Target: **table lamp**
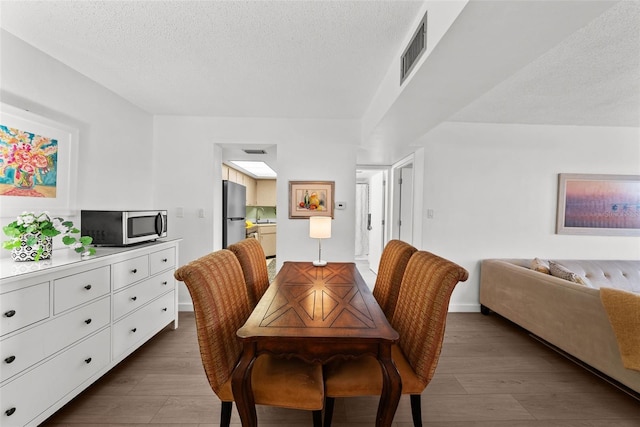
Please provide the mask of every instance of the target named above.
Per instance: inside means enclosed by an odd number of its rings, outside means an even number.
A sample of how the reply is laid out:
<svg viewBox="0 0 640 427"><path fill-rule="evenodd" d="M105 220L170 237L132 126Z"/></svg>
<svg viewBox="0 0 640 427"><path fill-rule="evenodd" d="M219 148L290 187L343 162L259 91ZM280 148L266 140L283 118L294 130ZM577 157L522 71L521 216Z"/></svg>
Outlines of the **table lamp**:
<svg viewBox="0 0 640 427"><path fill-rule="evenodd" d="M314 266L322 267L327 265L327 261L322 260L321 253L321 240L327 238L331 238L331 222L332 218L324 216L311 216L310 219L309 236L312 238L317 238L319 246L319 253L318 260L313 261Z"/></svg>

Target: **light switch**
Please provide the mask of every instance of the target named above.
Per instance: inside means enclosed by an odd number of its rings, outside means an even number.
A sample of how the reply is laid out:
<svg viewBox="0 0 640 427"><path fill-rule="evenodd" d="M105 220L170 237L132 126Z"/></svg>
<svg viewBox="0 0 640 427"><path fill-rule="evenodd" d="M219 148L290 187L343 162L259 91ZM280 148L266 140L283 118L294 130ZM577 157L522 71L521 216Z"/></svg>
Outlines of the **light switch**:
<svg viewBox="0 0 640 427"><path fill-rule="evenodd" d="M176 217L179 218L183 218L184 214L184 211L182 207L177 207L176 210Z"/></svg>
<svg viewBox="0 0 640 427"><path fill-rule="evenodd" d="M429 219L433 219L434 217L434 210L432 209L427 209L427 218Z"/></svg>
<svg viewBox="0 0 640 427"><path fill-rule="evenodd" d="M200 208L198 211L198 217L201 218L205 218L205 210L204 208Z"/></svg>

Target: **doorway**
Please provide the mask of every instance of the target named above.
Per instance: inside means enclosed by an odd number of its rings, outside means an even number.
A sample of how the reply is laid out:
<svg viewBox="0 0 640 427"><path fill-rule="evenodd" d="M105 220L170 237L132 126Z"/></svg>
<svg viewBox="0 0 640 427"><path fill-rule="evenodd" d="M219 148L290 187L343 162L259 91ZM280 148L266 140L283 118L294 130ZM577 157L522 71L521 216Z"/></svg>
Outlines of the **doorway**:
<svg viewBox="0 0 640 427"><path fill-rule="evenodd" d="M356 204L355 245L356 251L355 256L356 260L365 260L373 272L377 274L379 261L384 247L386 235L386 185L388 172L386 168L372 168L358 167L356 183Z"/></svg>
<svg viewBox="0 0 640 427"><path fill-rule="evenodd" d="M411 157L399 163L394 166L392 171L393 175L392 199L393 201L391 231L392 238L401 240L413 245L413 219L414 187L414 169L413 158Z"/></svg>

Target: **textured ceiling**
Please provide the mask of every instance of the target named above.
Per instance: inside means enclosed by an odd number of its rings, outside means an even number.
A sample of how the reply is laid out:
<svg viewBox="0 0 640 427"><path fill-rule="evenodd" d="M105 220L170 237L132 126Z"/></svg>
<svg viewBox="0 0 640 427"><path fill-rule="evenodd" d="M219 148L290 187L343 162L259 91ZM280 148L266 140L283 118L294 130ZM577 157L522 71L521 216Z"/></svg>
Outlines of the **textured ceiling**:
<svg viewBox="0 0 640 427"><path fill-rule="evenodd" d="M150 113L159 114L230 116L247 117L294 117L361 118L389 65L396 57L403 39L422 6L422 2L390 1L61 1L2 1L1 26L6 30L117 93Z"/></svg>
<svg viewBox="0 0 640 427"><path fill-rule="evenodd" d="M229 117L262 117L362 119L389 69L403 51L403 43L424 8L424 1L44 1L2 1L0 5L0 27L99 83L151 114L202 115ZM640 0L501 1L471 0L419 69L415 71L402 92L372 129L364 129L359 163L388 164L404 156L409 145L443 121L640 127Z"/></svg>
<svg viewBox="0 0 640 427"><path fill-rule="evenodd" d="M566 125L621 126L640 127L640 1L622 1L564 40L559 44L464 108L449 119L453 121Z"/></svg>

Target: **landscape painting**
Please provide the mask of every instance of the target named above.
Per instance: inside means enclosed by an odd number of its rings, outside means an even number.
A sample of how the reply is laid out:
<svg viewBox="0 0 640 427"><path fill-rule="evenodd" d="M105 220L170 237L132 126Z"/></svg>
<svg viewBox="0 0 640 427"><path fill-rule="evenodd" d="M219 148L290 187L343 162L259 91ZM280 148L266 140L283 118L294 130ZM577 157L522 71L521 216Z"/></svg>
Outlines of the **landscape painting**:
<svg viewBox="0 0 640 427"><path fill-rule="evenodd" d="M632 175L595 175L573 174L559 174L559 189L557 230L559 234L629 235L634 236L640 235L640 176Z"/></svg>

